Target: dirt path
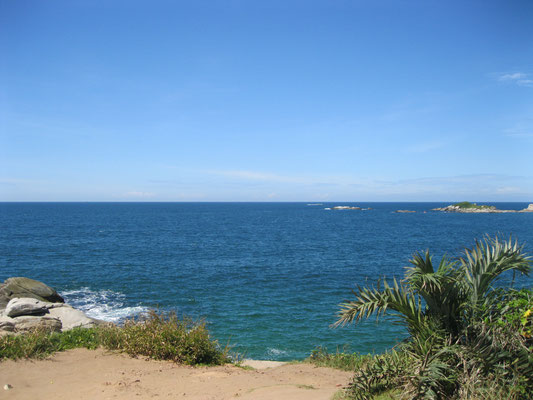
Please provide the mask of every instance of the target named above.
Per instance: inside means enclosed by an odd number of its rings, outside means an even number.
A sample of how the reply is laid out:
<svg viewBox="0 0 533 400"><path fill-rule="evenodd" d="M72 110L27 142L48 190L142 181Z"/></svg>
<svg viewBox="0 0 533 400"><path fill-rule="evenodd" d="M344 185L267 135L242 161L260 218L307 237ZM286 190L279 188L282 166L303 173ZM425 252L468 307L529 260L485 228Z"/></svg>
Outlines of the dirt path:
<svg viewBox="0 0 533 400"><path fill-rule="evenodd" d="M251 364L261 369L245 369L229 365L217 367L189 367L176 365L172 363L130 358L124 355L110 353L100 350L78 349L59 353L46 360L38 361L8 361L0 362L0 399L64 400L79 399L196 399L200 400L245 399L308 400L329 399L350 381L351 373L313 366L309 364ZM8 390L3 388L7 383L13 387Z"/></svg>

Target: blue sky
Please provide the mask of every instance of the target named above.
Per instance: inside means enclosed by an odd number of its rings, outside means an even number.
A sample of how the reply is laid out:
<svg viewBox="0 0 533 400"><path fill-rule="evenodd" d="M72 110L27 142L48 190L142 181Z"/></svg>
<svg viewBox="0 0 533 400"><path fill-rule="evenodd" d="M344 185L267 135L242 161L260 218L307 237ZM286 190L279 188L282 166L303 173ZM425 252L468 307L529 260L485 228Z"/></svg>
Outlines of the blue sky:
<svg viewBox="0 0 533 400"><path fill-rule="evenodd" d="M533 1L307 1L166 1L0 0L0 201L510 201L533 201Z"/></svg>

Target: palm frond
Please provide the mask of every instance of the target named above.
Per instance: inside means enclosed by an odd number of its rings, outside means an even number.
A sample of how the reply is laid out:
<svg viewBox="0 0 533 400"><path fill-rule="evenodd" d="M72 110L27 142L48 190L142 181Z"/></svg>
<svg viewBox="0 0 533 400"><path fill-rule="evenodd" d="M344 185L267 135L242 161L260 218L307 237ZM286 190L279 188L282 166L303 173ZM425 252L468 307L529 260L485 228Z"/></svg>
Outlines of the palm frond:
<svg viewBox="0 0 533 400"><path fill-rule="evenodd" d="M523 245L519 245L517 241L513 241L511 238L507 241L501 241L498 237L492 238L487 236L481 241L476 241L474 249L464 249L464 256L459 259L464 275L464 280L468 288L470 300L474 305L479 303L490 289L493 282L501 276L504 272L513 270L525 275L528 275L531 270L531 258L523 253Z"/></svg>
<svg viewBox="0 0 533 400"><path fill-rule="evenodd" d="M407 324L408 328L416 330L424 321L424 316L419 296L415 295L406 287L394 280L394 286L391 287L385 280L383 283L384 289L376 288L363 288L359 287L353 292L356 297L356 301L348 301L340 304L340 310L337 315L338 319L333 325L333 327L342 326L352 322L356 323L365 318L368 318L375 313L378 317L385 314L389 310Z"/></svg>

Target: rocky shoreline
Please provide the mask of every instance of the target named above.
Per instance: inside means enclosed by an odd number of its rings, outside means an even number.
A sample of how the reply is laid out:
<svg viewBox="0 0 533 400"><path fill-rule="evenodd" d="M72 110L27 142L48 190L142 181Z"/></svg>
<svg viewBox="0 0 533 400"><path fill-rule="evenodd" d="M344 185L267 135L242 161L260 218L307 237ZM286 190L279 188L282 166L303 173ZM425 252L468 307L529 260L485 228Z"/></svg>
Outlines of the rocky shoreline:
<svg viewBox="0 0 533 400"><path fill-rule="evenodd" d="M0 287L0 336L11 334L17 334L26 332L36 328L45 329L54 332L66 331L78 327L88 328L107 323L102 321L91 318L81 311L65 303L63 298L52 288L41 282L23 277L13 277L7 279Z"/></svg>
<svg viewBox="0 0 533 400"><path fill-rule="evenodd" d="M444 207L431 209L434 211L452 212L459 213L518 213L533 212L533 204L529 204L527 208L520 210L502 210L498 209L494 206L479 206L471 207L467 208L456 205L451 205Z"/></svg>

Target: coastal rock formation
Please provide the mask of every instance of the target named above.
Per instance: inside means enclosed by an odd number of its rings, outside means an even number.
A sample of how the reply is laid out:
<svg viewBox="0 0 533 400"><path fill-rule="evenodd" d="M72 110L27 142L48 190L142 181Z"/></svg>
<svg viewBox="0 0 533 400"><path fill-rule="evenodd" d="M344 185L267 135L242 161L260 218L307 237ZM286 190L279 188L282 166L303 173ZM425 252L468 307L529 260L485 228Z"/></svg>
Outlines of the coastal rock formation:
<svg viewBox="0 0 533 400"><path fill-rule="evenodd" d="M362 207L352 206L337 206L330 208L333 210L360 210L361 208Z"/></svg>
<svg viewBox="0 0 533 400"><path fill-rule="evenodd" d="M479 205L479 206L474 203L473 205L466 207L458 205L451 205L444 207L431 209L434 211L454 212L459 213L514 213L533 212L533 204L529 204L527 208L520 210L502 210L498 209L494 206L483 205Z"/></svg>
<svg viewBox="0 0 533 400"><path fill-rule="evenodd" d="M396 213L416 213L416 211L410 210L397 210Z"/></svg>
<svg viewBox="0 0 533 400"><path fill-rule="evenodd" d="M102 322L86 316L82 311L76 309L71 306L66 304L61 304L63 305L51 307L48 311L50 316L56 318L61 321L62 325L61 331L64 331L72 329L76 327L88 328L93 327L104 322Z"/></svg>
<svg viewBox="0 0 533 400"><path fill-rule="evenodd" d="M17 316L24 315L43 314L49 311L48 310L47 303L31 298L14 298L10 300L5 309L4 314L9 317L13 318Z"/></svg>
<svg viewBox="0 0 533 400"><path fill-rule="evenodd" d="M69 330L78 327L89 328L106 322L90 318L82 312L65 303L62 297L53 289L41 282L26 278L19 277L7 279L4 284L0 286L0 329L0 335L22 333L37 328L45 329L56 332Z"/></svg>
<svg viewBox="0 0 533 400"><path fill-rule="evenodd" d="M4 308L11 299L16 298L32 298L46 302L59 303L64 303L64 299L52 288L39 281L23 277L13 277L7 279L0 287L0 309Z"/></svg>
<svg viewBox="0 0 533 400"><path fill-rule="evenodd" d="M26 316L21 316L11 319L14 326L14 333L18 333L25 332L38 328L48 330L54 332L60 332L62 327L62 323L59 319L46 316L35 316L30 315Z"/></svg>

